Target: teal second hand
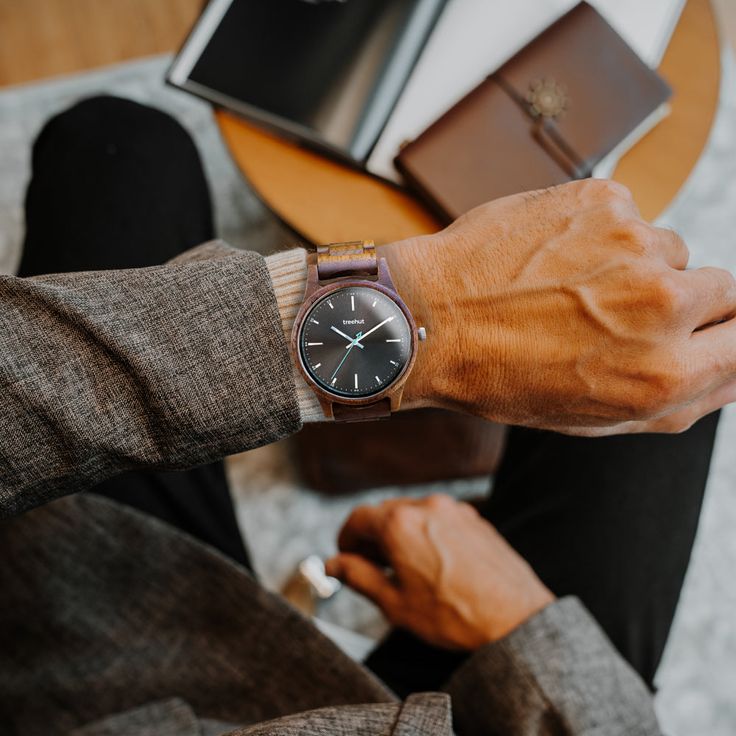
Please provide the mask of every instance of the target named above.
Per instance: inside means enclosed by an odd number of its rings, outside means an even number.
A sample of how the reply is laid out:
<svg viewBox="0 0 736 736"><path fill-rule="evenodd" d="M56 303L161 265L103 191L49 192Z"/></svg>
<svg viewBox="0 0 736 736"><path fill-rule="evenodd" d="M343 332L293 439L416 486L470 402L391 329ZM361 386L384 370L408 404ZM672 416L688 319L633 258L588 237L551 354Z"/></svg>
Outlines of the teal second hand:
<svg viewBox="0 0 736 736"><path fill-rule="evenodd" d="M353 348L359 341L362 335L362 331L356 334L356 336L348 347L346 352L344 356L338 365L331 377L331 380L335 378L339 370Z"/></svg>

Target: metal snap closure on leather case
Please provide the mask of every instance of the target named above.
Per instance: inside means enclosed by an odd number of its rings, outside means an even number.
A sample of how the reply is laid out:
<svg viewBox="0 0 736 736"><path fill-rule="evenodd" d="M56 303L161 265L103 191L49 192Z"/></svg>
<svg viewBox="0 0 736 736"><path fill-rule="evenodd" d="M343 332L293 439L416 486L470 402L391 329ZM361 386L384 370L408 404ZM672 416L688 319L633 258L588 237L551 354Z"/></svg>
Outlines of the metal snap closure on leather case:
<svg viewBox="0 0 736 736"><path fill-rule="evenodd" d="M553 79L542 78L532 82L527 93L527 100L530 106L530 111L535 117L556 118L563 114L567 109L569 100L566 87L562 84Z"/></svg>

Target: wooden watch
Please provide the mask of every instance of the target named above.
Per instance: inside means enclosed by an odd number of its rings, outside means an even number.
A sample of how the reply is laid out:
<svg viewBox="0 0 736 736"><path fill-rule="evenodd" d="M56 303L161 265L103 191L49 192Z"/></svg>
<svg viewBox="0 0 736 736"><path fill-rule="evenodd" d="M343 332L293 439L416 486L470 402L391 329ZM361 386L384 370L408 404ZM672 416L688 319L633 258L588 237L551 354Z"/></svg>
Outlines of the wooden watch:
<svg viewBox="0 0 736 736"><path fill-rule="evenodd" d="M399 409L404 386L415 361L418 342L426 338L424 328L417 329L413 317L395 289L385 258L378 258L373 241L358 241L321 246L308 257L307 285L303 303L296 317L292 334L292 350L297 365L307 383L316 394L327 417L340 421L358 421L386 418Z"/></svg>

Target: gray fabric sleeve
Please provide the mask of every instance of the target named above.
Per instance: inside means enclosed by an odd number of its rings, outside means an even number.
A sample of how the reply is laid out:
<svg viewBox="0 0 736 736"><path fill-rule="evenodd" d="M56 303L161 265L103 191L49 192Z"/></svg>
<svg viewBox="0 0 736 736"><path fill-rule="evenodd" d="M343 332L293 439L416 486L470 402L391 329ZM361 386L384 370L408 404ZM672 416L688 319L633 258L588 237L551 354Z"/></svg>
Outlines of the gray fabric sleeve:
<svg viewBox="0 0 736 736"><path fill-rule="evenodd" d="M202 736L204 725L198 721L190 706L180 698L172 698L144 705L124 713L106 717L99 721L71 731L67 736L124 736L125 734L139 736ZM219 735L227 732L221 728L215 732Z"/></svg>
<svg viewBox="0 0 736 736"><path fill-rule="evenodd" d="M137 467L179 469L203 463L280 439L298 430L300 422L290 360L268 271L262 257L215 242L200 246L167 265L151 268L55 275L24 279L0 276L0 518L11 516L66 493L84 489L114 474Z"/></svg>
<svg viewBox="0 0 736 736"><path fill-rule="evenodd" d="M598 626L576 598L564 598L552 604L503 639L479 650L455 674L446 687L452 698L456 731L463 736L498 734L505 736L659 736L661 732L658 726L650 693L640 678L614 649Z"/></svg>

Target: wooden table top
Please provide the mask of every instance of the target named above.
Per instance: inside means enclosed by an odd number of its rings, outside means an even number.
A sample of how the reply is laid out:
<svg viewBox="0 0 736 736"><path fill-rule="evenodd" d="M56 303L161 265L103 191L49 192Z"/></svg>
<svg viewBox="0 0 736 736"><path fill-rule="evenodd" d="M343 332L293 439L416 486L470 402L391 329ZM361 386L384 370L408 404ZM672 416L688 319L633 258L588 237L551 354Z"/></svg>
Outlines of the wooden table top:
<svg viewBox="0 0 736 736"><path fill-rule="evenodd" d="M226 111L219 111L215 114L223 136L238 166L265 203L302 237L313 243L339 242L367 238L383 243L438 230L440 225L410 194L383 181L330 160L303 147L280 138ZM720 78L720 49L718 28L710 0L688 0L659 70L674 88L671 114L622 158L612 177L631 188L644 217L652 221L669 205L691 173L707 142L718 105Z"/></svg>

